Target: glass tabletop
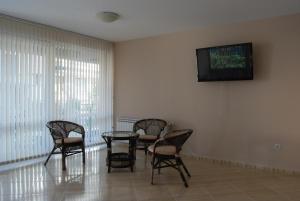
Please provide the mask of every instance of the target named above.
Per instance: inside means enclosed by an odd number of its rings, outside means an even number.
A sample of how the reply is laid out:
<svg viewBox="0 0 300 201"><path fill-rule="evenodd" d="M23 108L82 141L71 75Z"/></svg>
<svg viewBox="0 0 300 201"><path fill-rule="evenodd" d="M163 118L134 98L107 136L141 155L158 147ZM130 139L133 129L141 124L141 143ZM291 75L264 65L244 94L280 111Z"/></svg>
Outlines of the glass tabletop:
<svg viewBox="0 0 300 201"><path fill-rule="evenodd" d="M140 135L136 133L131 131L109 131L111 132L106 132L102 133L102 137L111 138L134 138L139 136Z"/></svg>

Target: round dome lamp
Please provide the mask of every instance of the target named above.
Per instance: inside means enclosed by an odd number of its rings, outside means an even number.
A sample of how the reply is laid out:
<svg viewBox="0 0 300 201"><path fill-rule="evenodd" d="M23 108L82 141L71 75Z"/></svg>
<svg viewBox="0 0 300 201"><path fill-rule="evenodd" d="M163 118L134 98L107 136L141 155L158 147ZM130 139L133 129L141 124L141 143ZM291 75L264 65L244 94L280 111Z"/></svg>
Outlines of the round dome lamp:
<svg viewBox="0 0 300 201"><path fill-rule="evenodd" d="M120 17L120 15L114 12L106 11L102 12L99 12L97 15L103 22L110 23L115 21L119 19Z"/></svg>

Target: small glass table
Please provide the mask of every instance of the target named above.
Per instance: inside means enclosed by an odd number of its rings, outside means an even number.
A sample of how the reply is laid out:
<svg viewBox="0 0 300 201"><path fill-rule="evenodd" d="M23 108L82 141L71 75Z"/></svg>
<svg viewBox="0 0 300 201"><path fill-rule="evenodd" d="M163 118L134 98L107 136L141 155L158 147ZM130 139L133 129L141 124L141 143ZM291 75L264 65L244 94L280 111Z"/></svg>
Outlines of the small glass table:
<svg viewBox="0 0 300 201"><path fill-rule="evenodd" d="M105 132L102 134L102 138L103 138L107 145L107 155L106 162L108 169L108 173L112 172L111 171L111 168L125 168L130 167L132 173L135 162L136 156L135 157L136 145L136 141L139 135L139 134L129 131L112 131L110 132ZM112 150L112 141L115 140L128 140L129 142L129 148L128 152L117 152L113 153Z"/></svg>

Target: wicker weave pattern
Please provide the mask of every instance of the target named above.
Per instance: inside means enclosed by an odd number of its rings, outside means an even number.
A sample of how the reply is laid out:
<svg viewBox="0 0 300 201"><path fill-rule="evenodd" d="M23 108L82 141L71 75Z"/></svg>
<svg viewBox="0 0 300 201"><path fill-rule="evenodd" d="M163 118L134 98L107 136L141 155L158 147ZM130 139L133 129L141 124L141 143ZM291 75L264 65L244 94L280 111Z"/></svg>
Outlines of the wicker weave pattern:
<svg viewBox="0 0 300 201"><path fill-rule="evenodd" d="M165 136L157 140L154 144L155 145L150 146L148 150L152 155L152 176L151 183L153 184L154 169L158 169L159 173L162 168L171 167L176 169L179 173L183 181L185 186L188 187L187 181L185 177L181 168L183 168L185 172L189 177L191 176L188 170L182 160L180 156L180 152L182 148L182 147L186 141L191 135L194 131L190 129L184 129L182 130L176 130L166 134ZM163 149L168 147L169 148L173 146L177 147L175 152L167 151L169 152L160 153L160 150L164 150Z"/></svg>
<svg viewBox="0 0 300 201"><path fill-rule="evenodd" d="M140 135L140 138L138 139L137 146L138 149L141 149L145 151L145 155L147 154L147 150L148 146L154 143L160 136L162 132L167 125L167 123L165 120L159 119L143 119L136 122L133 127L133 132L139 133L141 131L147 136L155 136L155 138L149 137L144 137L144 135Z"/></svg>
<svg viewBox="0 0 300 201"><path fill-rule="evenodd" d="M138 132L139 130L143 130L146 135L154 135L159 136L165 127L166 127L167 123L166 121L159 119L143 119L138 121L134 124L133 129L134 132Z"/></svg>
<svg viewBox="0 0 300 201"><path fill-rule="evenodd" d="M84 145L85 132L84 127L80 125L73 122L58 120L54 120L56 121L51 121L46 124L46 125L49 129L51 135L53 139L54 146L47 159L44 164L45 165L46 165L52 154L62 154L62 169L66 171L65 157L70 156L78 153L82 153L83 154L82 158L84 164L85 162L85 143ZM77 137L69 138L69 133L74 132L81 135L80 139ZM54 151L58 150L58 152Z"/></svg>
<svg viewBox="0 0 300 201"><path fill-rule="evenodd" d="M71 132L75 132L81 134L84 138L85 132L84 128L80 125L72 122L66 121L57 120L55 121L51 121L46 124L46 125L49 129L53 138L56 139L67 138L70 133Z"/></svg>

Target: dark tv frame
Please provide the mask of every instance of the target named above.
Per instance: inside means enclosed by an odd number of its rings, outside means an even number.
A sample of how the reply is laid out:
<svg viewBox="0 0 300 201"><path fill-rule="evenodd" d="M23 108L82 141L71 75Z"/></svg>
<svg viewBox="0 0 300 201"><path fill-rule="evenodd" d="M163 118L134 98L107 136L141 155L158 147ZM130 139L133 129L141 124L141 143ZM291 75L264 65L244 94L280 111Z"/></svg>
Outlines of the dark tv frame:
<svg viewBox="0 0 300 201"><path fill-rule="evenodd" d="M249 80L253 80L253 62L252 43L250 42L248 43L243 43L227 45L211 47L201 48L196 49L197 62L198 78L198 82L217 81L228 81ZM216 69L210 69L209 49L216 48L233 47L235 46L246 46L247 48L247 52L246 56L247 56L246 68L242 69L238 68ZM204 50L204 54L200 55L199 52ZM201 62L198 60L202 60Z"/></svg>

